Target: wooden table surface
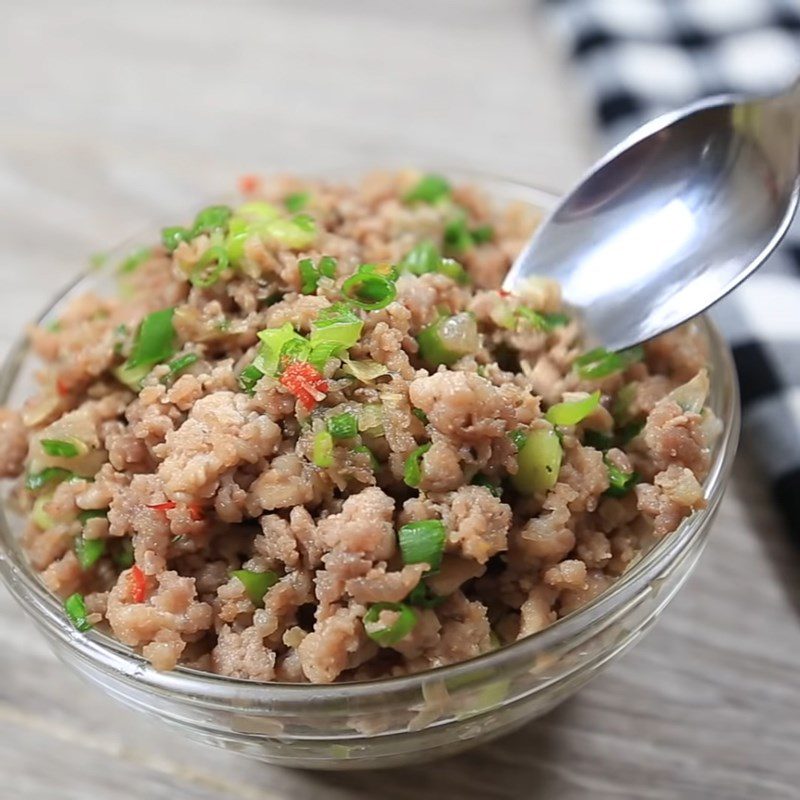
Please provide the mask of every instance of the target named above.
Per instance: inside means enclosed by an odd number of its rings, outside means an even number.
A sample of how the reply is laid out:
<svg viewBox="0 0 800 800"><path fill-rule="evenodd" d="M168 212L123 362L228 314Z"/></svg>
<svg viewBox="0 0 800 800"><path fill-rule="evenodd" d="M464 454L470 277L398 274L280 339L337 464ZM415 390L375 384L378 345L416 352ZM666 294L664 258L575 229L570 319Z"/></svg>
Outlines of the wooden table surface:
<svg viewBox="0 0 800 800"><path fill-rule="evenodd" d="M88 256L148 224L168 223L203 198L221 194L241 172L388 163L466 165L563 189L575 178L596 147L579 89L565 72L534 4L525 0L279 1L141 0L134 4L94 0L5 2L0 42L0 234L5 256L0 266L0 349L4 350L53 291L83 267ZM752 465L743 452L705 555L695 574L647 640L556 711L505 739L451 760L392 773L317 774L274 768L182 740L181 736L111 702L64 670L5 591L0 589L0 796L22 800L174 800L322 798L326 800L528 798L800 798L800 553L791 551Z"/></svg>

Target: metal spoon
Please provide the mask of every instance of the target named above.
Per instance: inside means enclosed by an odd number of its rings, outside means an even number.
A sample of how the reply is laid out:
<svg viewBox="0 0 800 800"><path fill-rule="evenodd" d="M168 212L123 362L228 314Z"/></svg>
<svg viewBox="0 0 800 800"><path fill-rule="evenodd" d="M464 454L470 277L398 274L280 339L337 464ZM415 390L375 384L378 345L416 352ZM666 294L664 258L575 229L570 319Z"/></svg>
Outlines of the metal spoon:
<svg viewBox="0 0 800 800"><path fill-rule="evenodd" d="M561 284L565 302L581 313L589 335L612 351L634 345L668 330L711 306L752 273L771 253L785 233L797 208L800 167L800 88L800 83L781 96L753 99L728 96L711 98L662 116L640 128L600 160L549 216L514 264L503 284L511 292L527 278L535 275L553 278Z"/></svg>

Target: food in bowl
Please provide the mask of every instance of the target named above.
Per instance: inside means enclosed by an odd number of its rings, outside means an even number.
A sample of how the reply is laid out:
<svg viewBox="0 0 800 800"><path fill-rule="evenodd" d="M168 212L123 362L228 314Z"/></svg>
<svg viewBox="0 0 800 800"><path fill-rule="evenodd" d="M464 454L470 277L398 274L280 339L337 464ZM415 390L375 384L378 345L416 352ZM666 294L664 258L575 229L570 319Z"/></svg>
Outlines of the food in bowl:
<svg viewBox="0 0 800 800"><path fill-rule="evenodd" d="M138 250L119 266L120 296L77 298L50 324L31 330L31 343L43 362L39 392L19 411L0 408L0 475L18 479L13 500L28 520L23 542L31 563L80 632L97 625L165 670L181 665L255 681L331 683L397 676L463 661L537 632L595 598L704 502L702 484L720 425L706 404L709 386L705 342L691 324L621 354L588 346L552 282L533 279L512 295L499 289L502 277L538 222L536 211L523 204L496 209L473 187L452 185L438 175L376 174L353 186L294 179L245 180L241 204L204 208L189 225L164 228L160 243Z"/></svg>

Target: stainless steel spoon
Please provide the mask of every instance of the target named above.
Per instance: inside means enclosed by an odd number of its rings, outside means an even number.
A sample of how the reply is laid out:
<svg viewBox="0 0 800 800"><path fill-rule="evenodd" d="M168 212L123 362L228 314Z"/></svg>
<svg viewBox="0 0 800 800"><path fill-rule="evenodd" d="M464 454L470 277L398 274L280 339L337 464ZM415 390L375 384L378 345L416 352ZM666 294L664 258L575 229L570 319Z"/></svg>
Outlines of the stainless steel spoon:
<svg viewBox="0 0 800 800"><path fill-rule="evenodd" d="M785 233L797 208L800 167L800 88L799 84L781 96L753 99L728 96L711 98L660 117L642 127L602 158L551 214L513 265L503 285L511 292L527 278L536 275L555 278L561 285L565 302L582 314L589 336L613 351L647 340L702 312L733 289L766 259Z"/></svg>

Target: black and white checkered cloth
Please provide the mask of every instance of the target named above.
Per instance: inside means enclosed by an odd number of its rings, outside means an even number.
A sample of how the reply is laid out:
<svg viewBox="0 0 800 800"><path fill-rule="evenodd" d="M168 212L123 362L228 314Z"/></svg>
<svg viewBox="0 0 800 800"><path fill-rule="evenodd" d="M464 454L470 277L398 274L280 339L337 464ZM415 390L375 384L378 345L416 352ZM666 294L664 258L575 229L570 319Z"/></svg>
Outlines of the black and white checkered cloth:
<svg viewBox="0 0 800 800"><path fill-rule="evenodd" d="M800 0L545 0L546 8L577 66L581 77L592 93L597 118L610 145L650 118L703 96L727 92L771 93L785 88L800 75ZM779 249L761 270L714 309L714 315L733 346L740 381L744 418L743 435L759 456L791 533L800 541L800 217Z"/></svg>

